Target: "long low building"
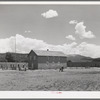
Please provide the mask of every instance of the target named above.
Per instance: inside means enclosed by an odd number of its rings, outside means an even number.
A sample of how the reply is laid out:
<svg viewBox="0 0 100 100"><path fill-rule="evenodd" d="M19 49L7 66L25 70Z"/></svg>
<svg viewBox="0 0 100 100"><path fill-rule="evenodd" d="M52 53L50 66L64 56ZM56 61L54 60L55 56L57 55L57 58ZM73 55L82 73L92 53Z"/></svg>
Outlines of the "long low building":
<svg viewBox="0 0 100 100"><path fill-rule="evenodd" d="M28 55L28 67L30 70L39 69L56 69L62 66L65 67L67 67L67 58L65 54L61 52L57 51L52 51L46 50L48 51L44 50L35 50L33 51L32 49Z"/></svg>

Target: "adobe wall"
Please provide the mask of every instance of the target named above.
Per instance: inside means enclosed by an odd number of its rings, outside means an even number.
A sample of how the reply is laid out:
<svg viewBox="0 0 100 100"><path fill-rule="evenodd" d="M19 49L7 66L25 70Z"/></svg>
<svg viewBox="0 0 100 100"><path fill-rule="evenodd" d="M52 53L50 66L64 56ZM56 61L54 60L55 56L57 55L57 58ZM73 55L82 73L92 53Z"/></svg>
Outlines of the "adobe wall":
<svg viewBox="0 0 100 100"><path fill-rule="evenodd" d="M66 57L62 57L50 56L39 56L38 59L38 63L47 63L47 61L50 63L54 62L55 63L59 63L57 62L63 63L67 62L67 58Z"/></svg>
<svg viewBox="0 0 100 100"><path fill-rule="evenodd" d="M6 69L10 69L9 70L13 68L16 68L17 70L19 64L20 67L23 67L24 64L28 69L28 63L22 62L16 62L18 63L14 62L0 62L0 69L2 69L2 67Z"/></svg>
<svg viewBox="0 0 100 100"><path fill-rule="evenodd" d="M57 69L63 66L65 69L67 66L67 64L65 63L59 63L61 64L55 63L38 63L38 69Z"/></svg>

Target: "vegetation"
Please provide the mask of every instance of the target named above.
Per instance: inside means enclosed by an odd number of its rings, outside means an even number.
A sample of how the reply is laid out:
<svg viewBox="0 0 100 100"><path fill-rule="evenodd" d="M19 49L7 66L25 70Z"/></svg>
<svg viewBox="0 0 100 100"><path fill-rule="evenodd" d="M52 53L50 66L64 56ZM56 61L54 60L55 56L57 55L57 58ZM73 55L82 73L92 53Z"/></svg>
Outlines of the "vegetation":
<svg viewBox="0 0 100 100"><path fill-rule="evenodd" d="M59 70L34 70L20 71L10 70L4 71L0 70L0 91L4 91L2 90L9 91L99 91L100 89L100 68L82 69L78 68L80 69L64 69L64 72L59 72Z"/></svg>
<svg viewBox="0 0 100 100"><path fill-rule="evenodd" d="M12 55L10 54L12 53L6 53L6 54L5 58L7 62L15 62L15 61Z"/></svg>
<svg viewBox="0 0 100 100"><path fill-rule="evenodd" d="M0 53L0 62L27 62L28 61L28 57L27 59L28 54L14 53L6 52L8 53Z"/></svg>

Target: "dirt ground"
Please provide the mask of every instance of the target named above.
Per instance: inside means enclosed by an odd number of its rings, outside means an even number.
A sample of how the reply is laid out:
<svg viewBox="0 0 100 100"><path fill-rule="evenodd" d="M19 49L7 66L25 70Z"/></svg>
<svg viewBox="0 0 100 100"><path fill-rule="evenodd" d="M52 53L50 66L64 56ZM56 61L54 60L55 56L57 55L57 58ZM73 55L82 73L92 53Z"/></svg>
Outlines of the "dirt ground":
<svg viewBox="0 0 100 100"><path fill-rule="evenodd" d="M100 68L82 69L78 68L80 69L65 69L64 72L59 72L59 70L55 70L51 69L52 70L29 70L25 71L11 70L1 70L0 68L0 91L99 91L100 89Z"/></svg>

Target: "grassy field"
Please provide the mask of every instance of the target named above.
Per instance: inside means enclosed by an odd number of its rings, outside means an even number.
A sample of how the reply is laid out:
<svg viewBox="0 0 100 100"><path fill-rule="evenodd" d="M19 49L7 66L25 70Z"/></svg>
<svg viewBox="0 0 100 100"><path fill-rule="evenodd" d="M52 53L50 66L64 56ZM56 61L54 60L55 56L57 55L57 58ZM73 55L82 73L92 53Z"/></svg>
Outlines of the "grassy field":
<svg viewBox="0 0 100 100"><path fill-rule="evenodd" d="M92 68L90 69L65 69L64 72L59 72L59 70L34 70L32 71L28 70L25 72L26 71L10 70L0 70L0 91L99 91L100 89L100 69L98 68Z"/></svg>

